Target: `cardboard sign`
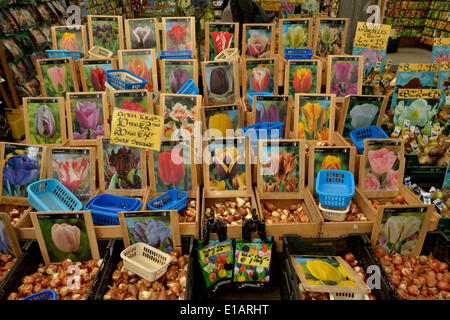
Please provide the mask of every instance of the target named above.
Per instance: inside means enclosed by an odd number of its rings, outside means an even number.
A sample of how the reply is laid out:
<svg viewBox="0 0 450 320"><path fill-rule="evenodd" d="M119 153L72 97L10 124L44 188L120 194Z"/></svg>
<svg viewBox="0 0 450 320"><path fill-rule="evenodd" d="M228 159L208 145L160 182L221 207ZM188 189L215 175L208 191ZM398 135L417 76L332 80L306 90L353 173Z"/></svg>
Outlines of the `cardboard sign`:
<svg viewBox="0 0 450 320"><path fill-rule="evenodd" d="M155 115L119 110L114 110L112 122L111 135L111 142L114 144L126 145L128 146L148 149L159 150L160 146L160 142L163 124L163 117Z"/></svg>
<svg viewBox="0 0 450 320"><path fill-rule="evenodd" d="M357 25L354 43L352 46L380 50L385 50L387 45L391 28L391 25L377 24L373 24L365 22L358 22Z"/></svg>

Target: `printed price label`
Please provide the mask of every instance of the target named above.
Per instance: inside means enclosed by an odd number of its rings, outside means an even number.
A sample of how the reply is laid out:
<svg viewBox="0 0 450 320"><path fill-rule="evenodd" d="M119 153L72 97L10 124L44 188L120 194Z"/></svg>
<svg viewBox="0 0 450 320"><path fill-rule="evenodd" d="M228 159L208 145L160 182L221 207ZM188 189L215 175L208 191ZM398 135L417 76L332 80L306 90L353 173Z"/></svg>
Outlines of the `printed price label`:
<svg viewBox="0 0 450 320"><path fill-rule="evenodd" d="M398 70L398 72L433 72L437 71L438 67L438 64L433 64L413 63L400 63Z"/></svg>
<svg viewBox="0 0 450 320"><path fill-rule="evenodd" d="M223 253L231 251L231 243L229 242L225 242L227 243L222 243L209 247L201 249L200 254L201 259L203 260L215 255L219 255Z"/></svg>
<svg viewBox="0 0 450 320"><path fill-rule="evenodd" d="M430 193L425 192L421 192L421 196L424 203L425 204L431 204L431 202Z"/></svg>
<svg viewBox="0 0 450 320"><path fill-rule="evenodd" d="M410 120L408 119L404 119L403 124L403 128L409 128L410 124Z"/></svg>
<svg viewBox="0 0 450 320"><path fill-rule="evenodd" d="M434 46L450 46L450 38L434 38L433 45Z"/></svg>
<svg viewBox="0 0 450 320"><path fill-rule="evenodd" d="M392 136L396 136L395 137L399 136L399 135L401 132L401 128L400 126L396 126L392 134Z"/></svg>
<svg viewBox="0 0 450 320"><path fill-rule="evenodd" d="M414 133L416 136L420 136L421 134L420 130L417 126L414 131Z"/></svg>
<svg viewBox="0 0 450 320"><path fill-rule="evenodd" d="M404 182L405 185L407 186L411 186L411 178L409 177L405 177Z"/></svg>
<svg viewBox="0 0 450 320"><path fill-rule="evenodd" d="M414 141L411 145L413 151L416 151L418 149L418 145L416 141Z"/></svg>
<svg viewBox="0 0 450 320"><path fill-rule="evenodd" d="M357 47L373 49L380 50L385 50L387 45L391 28L391 25L385 25L375 24L364 22L358 22L353 47Z"/></svg>
<svg viewBox="0 0 450 320"><path fill-rule="evenodd" d="M238 259L238 263L246 265L250 265L260 267L268 268L270 264L270 256L265 256L257 255L241 251L239 254Z"/></svg>

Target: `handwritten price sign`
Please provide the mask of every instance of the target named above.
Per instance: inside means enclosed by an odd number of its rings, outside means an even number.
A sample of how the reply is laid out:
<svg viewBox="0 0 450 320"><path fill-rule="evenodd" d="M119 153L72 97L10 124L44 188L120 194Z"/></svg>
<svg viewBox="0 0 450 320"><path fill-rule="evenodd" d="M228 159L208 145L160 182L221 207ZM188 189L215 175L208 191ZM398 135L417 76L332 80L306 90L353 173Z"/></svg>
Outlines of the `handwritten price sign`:
<svg viewBox="0 0 450 320"><path fill-rule="evenodd" d="M440 71L450 71L450 61L444 61L446 62L442 62L440 65Z"/></svg>
<svg viewBox="0 0 450 320"><path fill-rule="evenodd" d="M433 45L434 46L450 46L450 38L434 38Z"/></svg>
<svg viewBox="0 0 450 320"><path fill-rule="evenodd" d="M227 243L222 243L217 245L201 249L200 253L200 257L202 260L207 259L212 256L218 255L227 252L231 251L231 246L230 242L225 242Z"/></svg>
<svg viewBox="0 0 450 320"><path fill-rule="evenodd" d="M114 110L112 122L111 137L111 142L114 144L125 145L135 147L155 150L159 151L160 147L160 142L163 125L163 117L149 114L120 110Z"/></svg>
<svg viewBox="0 0 450 320"><path fill-rule="evenodd" d="M388 42L391 26L382 24L373 24L365 22L358 22L353 47L374 49L379 50L385 50Z"/></svg>
<svg viewBox="0 0 450 320"><path fill-rule="evenodd" d="M437 89L399 89L398 94L398 98L405 99L439 99L440 97L441 90Z"/></svg>
<svg viewBox="0 0 450 320"><path fill-rule="evenodd" d="M433 72L437 71L438 68L438 64L434 64L414 63L400 63L398 70L398 72Z"/></svg>
<svg viewBox="0 0 450 320"><path fill-rule="evenodd" d="M238 258L238 263L246 265L268 268L270 264L270 256L263 256L252 254L245 252L240 252Z"/></svg>

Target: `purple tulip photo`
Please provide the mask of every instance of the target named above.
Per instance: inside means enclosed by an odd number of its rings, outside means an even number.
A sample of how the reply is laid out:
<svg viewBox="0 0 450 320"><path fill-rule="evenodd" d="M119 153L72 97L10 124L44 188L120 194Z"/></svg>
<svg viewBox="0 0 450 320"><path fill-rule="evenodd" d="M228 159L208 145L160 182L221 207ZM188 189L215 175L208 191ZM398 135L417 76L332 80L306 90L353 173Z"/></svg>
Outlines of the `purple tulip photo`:
<svg viewBox="0 0 450 320"><path fill-rule="evenodd" d="M189 72L186 70L182 68L178 68L170 71L169 76L169 82L170 90L174 93L176 93L190 78Z"/></svg>
<svg viewBox="0 0 450 320"><path fill-rule="evenodd" d="M25 155L20 155L11 157L6 161L3 171L3 194L10 196L26 196L26 188L21 188L26 186L32 182L35 178L39 176L40 168L36 159L30 158Z"/></svg>

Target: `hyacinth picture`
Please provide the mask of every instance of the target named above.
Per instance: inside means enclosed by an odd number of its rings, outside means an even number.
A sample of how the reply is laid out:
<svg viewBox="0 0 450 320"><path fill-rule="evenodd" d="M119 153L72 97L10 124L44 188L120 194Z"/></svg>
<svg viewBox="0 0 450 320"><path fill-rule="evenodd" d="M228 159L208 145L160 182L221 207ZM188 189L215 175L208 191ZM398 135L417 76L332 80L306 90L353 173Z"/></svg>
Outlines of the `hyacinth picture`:
<svg viewBox="0 0 450 320"><path fill-rule="evenodd" d="M384 114L387 101L381 96L362 96L352 95L346 100L347 108L346 117L345 117L342 134L345 137L349 137L349 131L369 126L381 124Z"/></svg>
<svg viewBox="0 0 450 320"><path fill-rule="evenodd" d="M73 72L73 66L70 58L64 59L53 59L37 60L36 65L37 63L38 74L41 82L42 92L49 97L65 97L66 92L78 91L77 86L76 79Z"/></svg>
<svg viewBox="0 0 450 320"><path fill-rule="evenodd" d="M156 57L154 49L144 49L142 50L120 50L118 60L119 58L119 68L127 70L134 74L143 78L148 81L145 87L148 91L155 91L156 88L158 88L157 80Z"/></svg>
<svg viewBox="0 0 450 320"><path fill-rule="evenodd" d="M294 115L294 126L297 132L297 138L308 140L330 140L330 133L333 129L329 127L334 123L334 113L332 109L333 102L331 96L322 95L306 96L297 95L296 99Z"/></svg>
<svg viewBox="0 0 450 320"><path fill-rule="evenodd" d="M346 31L346 20L342 19L335 20L329 19L319 19L317 23L315 35L314 47L314 51L316 55L320 57L325 58L330 55L342 54L343 49L345 45Z"/></svg>
<svg viewBox="0 0 450 320"><path fill-rule="evenodd" d="M105 91L106 75L106 71L114 69L111 60L82 60L82 66L84 78L83 85L83 90L88 92L99 91Z"/></svg>
<svg viewBox="0 0 450 320"><path fill-rule="evenodd" d="M193 22L191 18L162 18L163 28L163 50L194 50L193 36Z"/></svg>
<svg viewBox="0 0 450 320"><path fill-rule="evenodd" d="M148 95L148 91L144 90L116 90L113 94L114 103L113 104L114 108L131 111L145 113L149 113L152 109L150 99L151 99Z"/></svg>
<svg viewBox="0 0 450 320"><path fill-rule="evenodd" d="M346 57L342 56L336 56L332 57L328 57L329 79L327 79L327 92L334 94L338 97L344 97L351 94L361 94L362 74L362 69L361 60L359 56Z"/></svg>
<svg viewBox="0 0 450 320"><path fill-rule="evenodd" d="M299 156L299 147L297 143L293 143L289 146L286 142L284 145L281 141L279 145L274 146L270 144L263 143L261 164L262 170L263 188L263 192L299 192L300 163Z"/></svg>
<svg viewBox="0 0 450 320"><path fill-rule="evenodd" d="M125 19L126 40L128 49L154 49L158 51L159 45L159 31L157 27L157 20L149 18L149 19Z"/></svg>
<svg viewBox="0 0 450 320"><path fill-rule="evenodd" d="M98 137L105 136L105 131L104 98L103 94L95 93L81 93L79 94L70 94L68 97L68 110L67 110L69 125L69 137L73 140L94 140Z"/></svg>
<svg viewBox="0 0 450 320"><path fill-rule="evenodd" d="M440 100L438 96L436 99L419 98L413 99L398 98L394 113L394 126L403 126L404 120L410 120L410 126L414 126L419 127L422 135L431 135L432 128L439 110Z"/></svg>
<svg viewBox="0 0 450 320"><path fill-rule="evenodd" d="M224 137L227 136L227 130L231 133L233 133L228 135L234 136L234 131L238 128L239 118L238 114L239 110L238 105L232 105L228 106L208 107L203 107L202 109L204 113L205 123L205 129L209 131L209 136L212 137L220 136Z"/></svg>
<svg viewBox="0 0 450 320"><path fill-rule="evenodd" d="M122 49L122 40L123 36L122 29L122 18L118 16L90 16L89 14L88 19L89 33L90 43L90 47L99 46L112 51L114 56L118 55L117 54L118 50Z"/></svg>
<svg viewBox="0 0 450 320"><path fill-rule="evenodd" d="M288 83L285 86L285 94L289 94L294 99L296 93L317 93L318 88L320 92L320 85L321 73L320 62L317 60L289 60L286 70Z"/></svg>
<svg viewBox="0 0 450 320"><path fill-rule="evenodd" d="M171 222L170 211L164 211L160 212L140 212L139 214L133 213L123 213L130 245L140 242L145 243L166 253L169 253L174 250L174 239Z"/></svg>
<svg viewBox="0 0 450 320"><path fill-rule="evenodd" d="M364 177L363 179L364 191L396 191L399 187L399 181L401 181L400 168L400 161L403 156L402 149L402 145L399 140L387 141L367 140L365 142L364 155L365 164L363 173Z"/></svg>
<svg viewBox="0 0 450 320"><path fill-rule="evenodd" d="M233 103L238 98L235 89L235 76L237 76L235 73L234 62L203 62L202 64L203 74L206 76L203 78L204 90L206 93L206 99L208 103L216 104L221 103Z"/></svg>
<svg viewBox="0 0 450 320"><path fill-rule="evenodd" d="M246 80L242 83L246 84L246 88L242 88L245 93L252 92L274 92L274 71L275 67L274 60L246 60Z"/></svg>
<svg viewBox="0 0 450 320"><path fill-rule="evenodd" d="M207 54L207 60L214 60L215 57L224 50L231 48L235 48L237 44L236 33L238 31L236 28L236 24L230 23L207 23L207 30L208 37L207 41L208 43Z"/></svg>
<svg viewBox="0 0 450 320"><path fill-rule="evenodd" d="M273 35L272 34L273 30L272 25L258 25L248 24L244 25L243 48L245 48L245 58L269 58L271 57L273 42Z"/></svg>
<svg viewBox="0 0 450 320"><path fill-rule="evenodd" d="M88 148L82 149L78 149L71 147L70 149L64 148L51 150L50 167L48 176L59 181L75 195L79 200L83 202L89 199L95 190L95 183L91 184L91 177L95 172L95 160L93 164L91 161L94 156L93 154L91 155L92 150Z"/></svg>
<svg viewBox="0 0 450 320"><path fill-rule="evenodd" d="M101 145L103 172L104 190L123 190L142 189L142 172L141 167L143 159L141 159L141 149L133 147L116 145L112 144L108 138L103 138L101 141Z"/></svg>
<svg viewBox="0 0 450 320"><path fill-rule="evenodd" d="M372 244L377 248L382 248L387 254L391 255L398 253L404 256L417 256L420 252L422 246L424 233L423 227L427 216L427 207L419 207L407 206L409 207L395 208L389 207L379 209L381 224L374 226L374 231L372 234Z"/></svg>
<svg viewBox="0 0 450 320"><path fill-rule="evenodd" d="M172 189L176 189L184 191L188 191L192 190L191 148L191 142L187 140L182 143L182 147L180 148L180 141L161 141L160 151L153 151L153 164L155 175L156 192L165 192Z"/></svg>
<svg viewBox="0 0 450 320"><path fill-rule="evenodd" d="M63 144L66 140L65 121L61 121L64 117L64 110L63 99L57 98L52 99L40 98L24 98L24 115L27 121L26 128L26 142L33 144Z"/></svg>
<svg viewBox="0 0 450 320"><path fill-rule="evenodd" d="M55 26L51 28L53 44L53 49L60 50L67 50L80 51L82 59L85 55L85 51L87 51L87 46L85 26Z"/></svg>
<svg viewBox="0 0 450 320"><path fill-rule="evenodd" d="M27 188L29 184L41 180L43 168L43 147L32 146L13 144L4 144L2 179L2 196L13 197L27 197Z"/></svg>
<svg viewBox="0 0 450 320"><path fill-rule="evenodd" d="M281 53L284 57L284 49L298 49L310 47L310 43L309 27L311 23L310 19L300 20L291 20L280 20L282 28L281 33Z"/></svg>
<svg viewBox="0 0 450 320"><path fill-rule="evenodd" d="M164 116L163 138L170 138L174 135L191 137L194 133L194 123L199 113L200 95L187 95L165 94L161 94L162 115Z"/></svg>
<svg viewBox="0 0 450 320"><path fill-rule="evenodd" d="M284 124L281 132L285 132L287 120L288 110L288 96L254 96L255 113L255 123L264 122L283 122Z"/></svg>
<svg viewBox="0 0 450 320"><path fill-rule="evenodd" d="M186 60L179 59L175 60L167 60L165 59L161 61L162 65L162 70L165 70L162 74L162 81L164 81L164 86L165 92L170 93L177 93L180 88L190 79L194 79L194 82L196 82L198 68L195 60L190 59Z"/></svg>

